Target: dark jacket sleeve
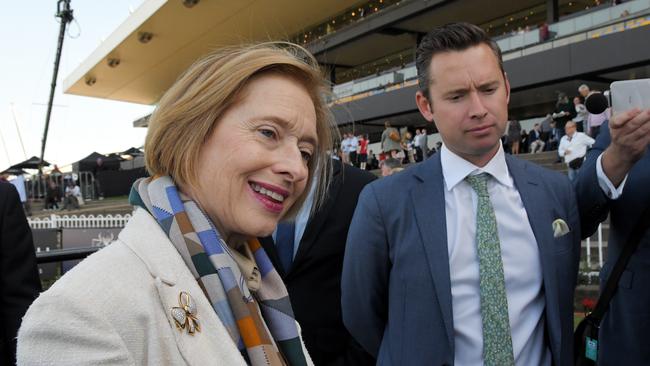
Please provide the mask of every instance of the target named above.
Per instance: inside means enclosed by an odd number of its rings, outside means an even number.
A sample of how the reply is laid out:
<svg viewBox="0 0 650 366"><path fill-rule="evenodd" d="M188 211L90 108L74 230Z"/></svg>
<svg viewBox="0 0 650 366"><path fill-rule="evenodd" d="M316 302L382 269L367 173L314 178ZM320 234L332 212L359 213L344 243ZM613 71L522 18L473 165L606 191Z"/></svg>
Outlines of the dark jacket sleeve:
<svg viewBox="0 0 650 366"><path fill-rule="evenodd" d="M15 364L16 336L23 317L27 309L38 295L41 289L31 231L28 225L17 191L12 185L4 183L0 185L0 329L1 333L0 346L0 363L8 365Z"/></svg>
<svg viewBox="0 0 650 366"><path fill-rule="evenodd" d="M388 290L388 281L390 266L388 245L377 198L371 183L365 187L361 194L349 229L343 266L342 281L342 312L344 324L356 341L370 354L376 359L387 319Z"/></svg>
<svg viewBox="0 0 650 366"><path fill-rule="evenodd" d="M591 236L596 230L599 224L607 218L610 208L610 201L600 187L598 181L596 164L598 158L610 144L611 140L608 124L606 123L601 126L600 132L585 161L579 172L577 179L575 181L575 186L581 221L581 231L583 239Z"/></svg>

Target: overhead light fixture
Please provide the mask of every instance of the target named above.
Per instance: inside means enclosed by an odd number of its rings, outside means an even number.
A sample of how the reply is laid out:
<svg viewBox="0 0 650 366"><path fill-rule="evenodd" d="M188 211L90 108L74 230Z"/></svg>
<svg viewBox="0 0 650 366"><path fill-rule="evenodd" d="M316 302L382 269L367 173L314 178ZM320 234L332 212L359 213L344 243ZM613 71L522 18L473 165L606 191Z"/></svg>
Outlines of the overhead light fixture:
<svg viewBox="0 0 650 366"><path fill-rule="evenodd" d="M141 43L145 44L149 42L153 37L153 33L144 31L138 33L138 41Z"/></svg>
<svg viewBox="0 0 650 366"><path fill-rule="evenodd" d="M118 58L110 58L106 60L109 67L113 68L117 67L120 63L120 59Z"/></svg>
<svg viewBox="0 0 650 366"><path fill-rule="evenodd" d="M183 5L188 8L192 8L193 7L197 4L198 4L200 0L183 0Z"/></svg>
<svg viewBox="0 0 650 366"><path fill-rule="evenodd" d="M84 81L87 86L93 86L96 82L96 78L92 76L87 76Z"/></svg>

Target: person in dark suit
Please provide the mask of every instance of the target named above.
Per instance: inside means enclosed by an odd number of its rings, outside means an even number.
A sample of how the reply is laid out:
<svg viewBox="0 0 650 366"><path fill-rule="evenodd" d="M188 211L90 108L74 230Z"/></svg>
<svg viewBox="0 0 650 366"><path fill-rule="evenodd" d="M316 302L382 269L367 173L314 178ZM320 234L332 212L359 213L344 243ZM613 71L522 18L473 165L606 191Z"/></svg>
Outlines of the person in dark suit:
<svg viewBox="0 0 650 366"><path fill-rule="evenodd" d="M288 261L281 258L284 254L286 243L274 242L282 239L281 228L287 228L281 224L273 237L269 236L260 240L264 248L286 284L296 319L301 325L303 338L308 351L315 365L374 365L374 360L353 339L345 328L341 319L340 288L342 265L349 225L361 190L365 185L377 178L372 174L333 160L333 179L326 202L318 211L309 216L311 206L309 197L295 221L295 230L290 230L296 244L288 251Z"/></svg>
<svg viewBox="0 0 650 366"><path fill-rule="evenodd" d="M370 183L362 191L349 231L342 275L342 304L344 324L356 340L383 365L568 365L572 363L573 293L576 286L580 245L580 228L574 191L566 176L505 154L500 138L505 130L510 87L502 66L499 48L481 28L467 23L455 23L435 28L422 39L416 54L420 90L416 94L416 103L424 118L435 123L444 143L440 151L424 162L395 175Z"/></svg>
<svg viewBox="0 0 650 366"><path fill-rule="evenodd" d="M611 271L629 238L634 227L639 224L639 217L650 204L650 110L641 111L635 110L615 115L608 124L604 124L577 177L576 189L583 233L583 237L590 237L609 214L610 229L607 258L600 274L601 286L605 284ZM647 339L647 332L650 326L650 230L647 230L620 279L618 288L600 325L598 365L650 365L650 350Z"/></svg>
<svg viewBox="0 0 650 366"><path fill-rule="evenodd" d="M16 363L16 337L22 318L29 307L41 290L41 286L38 273L31 231L28 225L18 193L13 185L5 183L0 183L0 365L12 365Z"/></svg>

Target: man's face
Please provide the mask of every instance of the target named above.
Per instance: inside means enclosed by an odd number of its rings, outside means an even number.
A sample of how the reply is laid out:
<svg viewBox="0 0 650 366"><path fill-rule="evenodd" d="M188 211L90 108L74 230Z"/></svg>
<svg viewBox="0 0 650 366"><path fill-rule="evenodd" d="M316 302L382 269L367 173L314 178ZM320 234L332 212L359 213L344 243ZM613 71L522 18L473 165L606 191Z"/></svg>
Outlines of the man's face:
<svg viewBox="0 0 650 366"><path fill-rule="evenodd" d="M416 102L421 113L427 120L435 122L445 144L453 152L478 166L483 166L492 158L499 148L500 139L504 132L508 117L507 105L509 100L510 88L507 79L500 69L497 58L489 46L482 44L463 51L449 51L434 55L429 68L430 73L429 96L417 92Z"/></svg>
<svg viewBox="0 0 650 366"><path fill-rule="evenodd" d="M590 89L588 88L580 88L579 91L580 95L584 98L585 98L589 95Z"/></svg>
<svg viewBox="0 0 650 366"><path fill-rule="evenodd" d="M566 135L571 136L572 138L573 134L577 131L577 129L575 125L567 124L565 127L565 131Z"/></svg>

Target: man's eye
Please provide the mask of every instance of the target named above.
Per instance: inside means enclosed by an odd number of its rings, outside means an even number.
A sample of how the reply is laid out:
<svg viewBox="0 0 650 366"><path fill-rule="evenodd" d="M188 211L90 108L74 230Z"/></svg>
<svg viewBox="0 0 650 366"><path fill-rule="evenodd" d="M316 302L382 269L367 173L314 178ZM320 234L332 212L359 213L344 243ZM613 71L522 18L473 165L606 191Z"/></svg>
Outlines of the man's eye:
<svg viewBox="0 0 650 366"><path fill-rule="evenodd" d="M264 136L270 138L274 138L276 135L275 131L271 129L267 129L265 128L263 129L259 129L258 132Z"/></svg>
<svg viewBox="0 0 650 366"><path fill-rule="evenodd" d="M309 162L311 160L312 156L312 154L310 152L306 151L301 151L301 154L304 161Z"/></svg>

